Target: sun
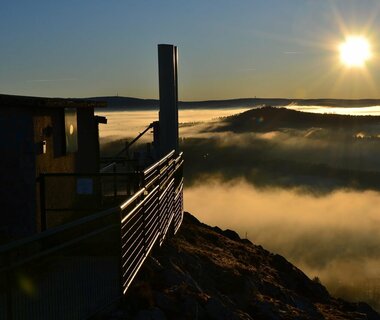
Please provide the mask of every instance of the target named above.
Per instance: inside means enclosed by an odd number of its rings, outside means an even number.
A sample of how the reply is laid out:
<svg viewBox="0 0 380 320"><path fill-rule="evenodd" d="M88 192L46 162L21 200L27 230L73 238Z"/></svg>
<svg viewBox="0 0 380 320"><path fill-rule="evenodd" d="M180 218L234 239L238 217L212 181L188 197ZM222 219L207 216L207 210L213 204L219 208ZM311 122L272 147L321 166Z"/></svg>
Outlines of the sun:
<svg viewBox="0 0 380 320"><path fill-rule="evenodd" d="M361 36L350 36L346 38L345 42L340 45L339 48L341 62L348 67L364 67L366 62L371 58L371 50L369 41L365 37Z"/></svg>

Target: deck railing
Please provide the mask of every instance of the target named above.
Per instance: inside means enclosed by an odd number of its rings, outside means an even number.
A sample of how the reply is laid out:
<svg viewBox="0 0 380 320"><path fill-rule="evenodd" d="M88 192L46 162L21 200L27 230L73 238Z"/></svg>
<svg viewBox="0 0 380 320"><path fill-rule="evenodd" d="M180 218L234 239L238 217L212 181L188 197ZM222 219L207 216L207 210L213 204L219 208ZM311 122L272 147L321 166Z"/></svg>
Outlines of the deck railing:
<svg viewBox="0 0 380 320"><path fill-rule="evenodd" d="M145 171L139 172L141 188L118 206L109 209L48 230L30 238L0 247L0 319L86 319L118 300L127 290L154 246L161 243L169 232L175 233L181 225L183 214L183 186L182 171L183 161L182 154L177 156L172 152Z"/></svg>
<svg viewBox="0 0 380 320"><path fill-rule="evenodd" d="M130 199L121 205L121 234L122 278L123 292L125 293L145 260L153 247L157 242L162 243L170 227L174 228L172 233L176 233L182 221L183 213L183 182L181 169L183 164L182 153L178 157L174 157L174 152L171 153L149 168L142 172L144 187Z"/></svg>

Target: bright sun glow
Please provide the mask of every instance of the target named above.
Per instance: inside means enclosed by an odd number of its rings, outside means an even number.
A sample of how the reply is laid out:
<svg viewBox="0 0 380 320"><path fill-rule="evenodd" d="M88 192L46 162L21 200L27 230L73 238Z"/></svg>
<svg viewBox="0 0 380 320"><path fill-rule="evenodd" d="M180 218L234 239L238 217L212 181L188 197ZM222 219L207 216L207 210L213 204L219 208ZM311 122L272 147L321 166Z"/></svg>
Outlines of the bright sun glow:
<svg viewBox="0 0 380 320"><path fill-rule="evenodd" d="M343 64L349 67L363 67L368 59L371 57L371 52L370 45L367 39L363 37L359 36L352 36L347 38L346 37L346 41L340 45L339 49L340 53L340 57Z"/></svg>

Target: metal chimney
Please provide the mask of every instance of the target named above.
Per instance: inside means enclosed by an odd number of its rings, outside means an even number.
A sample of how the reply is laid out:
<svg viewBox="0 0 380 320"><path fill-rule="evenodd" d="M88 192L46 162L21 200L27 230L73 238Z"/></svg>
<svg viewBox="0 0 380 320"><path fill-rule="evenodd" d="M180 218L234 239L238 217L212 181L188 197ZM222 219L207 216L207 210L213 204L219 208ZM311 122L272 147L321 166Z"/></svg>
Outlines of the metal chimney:
<svg viewBox="0 0 380 320"><path fill-rule="evenodd" d="M162 157L174 149L178 152L179 147L178 142L179 133L178 132L178 86L177 72L178 64L178 51L176 46L165 44L158 44L158 51L159 73L159 92L160 100L159 123L159 152Z"/></svg>

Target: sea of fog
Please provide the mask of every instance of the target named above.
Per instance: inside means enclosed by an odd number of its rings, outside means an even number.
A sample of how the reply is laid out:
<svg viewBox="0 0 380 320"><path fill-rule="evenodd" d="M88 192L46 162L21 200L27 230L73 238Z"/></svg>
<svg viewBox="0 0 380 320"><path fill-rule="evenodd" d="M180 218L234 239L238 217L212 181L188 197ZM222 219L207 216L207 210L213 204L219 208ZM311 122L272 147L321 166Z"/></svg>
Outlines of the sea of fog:
<svg viewBox="0 0 380 320"><path fill-rule="evenodd" d="M108 124L99 126L101 140L106 141L114 139L119 139L122 137L134 137L152 122L158 120L158 111L144 110L146 111L131 111L97 112L97 115L107 117ZM212 109L182 110L179 111L179 123L193 123L215 121L219 118L228 116L248 110L247 108L227 108L218 110Z"/></svg>
<svg viewBox="0 0 380 320"><path fill-rule="evenodd" d="M276 187L258 189L243 178L227 181L212 176L203 178L184 189L185 203L185 210L190 212L207 224L236 230L241 236L247 238L273 252L281 254L301 269L310 277L318 277L332 294L352 300L365 300L380 310L379 294L380 290L380 193L375 191L338 190L324 195L315 196L295 190ZM102 112L97 114L108 117L108 125L100 125L100 133L102 143L127 137L134 137L151 122L158 119L158 113L153 111L131 111L127 112ZM197 122L217 123L217 118L242 112L246 109L230 109L214 110L186 110L179 113L180 122L199 123ZM325 113L380 115L380 107L354 108L333 108L314 106L286 106L295 110ZM196 126L181 126L180 135L188 137L201 135Z"/></svg>
<svg viewBox="0 0 380 320"><path fill-rule="evenodd" d="M100 126L100 135L103 140L107 140L119 137L130 137L135 136L152 122L158 120L158 111L144 110L146 111L115 111L97 112L98 115L102 116L106 116L109 124ZM222 109L209 109L179 110L179 123L190 123L210 121L222 117L243 112L250 108L226 108ZM323 113L349 115L372 115L376 116L380 115L380 106L362 107L353 108L351 107L336 107L314 106L289 105L284 107L293 110L314 113Z"/></svg>
<svg viewBox="0 0 380 320"><path fill-rule="evenodd" d="M319 197L280 188L257 189L243 179L226 182L214 177L185 189L185 209L194 214L203 222L210 225L216 225L223 229L231 229L237 231L241 237L246 237L256 244L260 244L269 251L281 254L298 267L311 278L318 277L333 295L356 301L366 301L376 308L380 307L378 294L380 287L380 217L378 208L380 207L380 193L371 191L360 192L352 191L338 191Z"/></svg>

